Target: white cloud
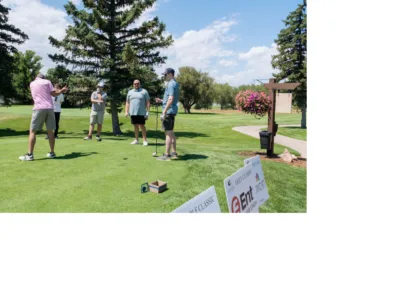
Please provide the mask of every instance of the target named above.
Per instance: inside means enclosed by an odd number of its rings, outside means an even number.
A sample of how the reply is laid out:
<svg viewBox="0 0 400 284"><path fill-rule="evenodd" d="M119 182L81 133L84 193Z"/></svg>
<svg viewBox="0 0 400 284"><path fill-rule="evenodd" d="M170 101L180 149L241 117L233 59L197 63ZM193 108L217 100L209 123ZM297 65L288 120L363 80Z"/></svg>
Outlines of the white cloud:
<svg viewBox="0 0 400 284"><path fill-rule="evenodd" d="M28 49L32 50L42 57L42 63L45 67L41 71L46 72L48 68L52 67L55 65L47 55L58 51L57 49L51 46L48 39L49 35L59 39L63 38L68 24L68 17L65 12L44 4L37 0L6 0L2 2L4 5L12 8L9 14L9 22L27 34L30 38L24 44L17 46L19 50L24 51Z"/></svg>
<svg viewBox="0 0 400 284"><path fill-rule="evenodd" d="M160 72L165 66L169 66L176 68L183 66L191 66L204 71L211 68L215 59L223 57L233 56L234 52L224 47L224 43L233 42L237 36L229 34L231 27L237 23L236 20L223 18L223 19L215 21L210 25L200 30L190 30L185 32L179 37L174 37L174 42L172 46L166 50L163 50L162 53L169 57L165 65L155 69Z"/></svg>
<svg viewBox="0 0 400 284"><path fill-rule="evenodd" d="M80 5L82 1L80 0L70 0L71 2L77 6L78 5Z"/></svg>
<svg viewBox="0 0 400 284"><path fill-rule="evenodd" d="M237 65L237 62L232 60L227 60L223 59L219 61L219 64L226 67L233 66Z"/></svg>
<svg viewBox="0 0 400 284"><path fill-rule="evenodd" d="M234 73L228 74L223 74L216 77L216 81L223 83L227 82L232 85L236 86L242 84L253 84L255 79L269 79L275 71L272 67L271 62L272 56L278 53L276 48L276 44L272 44L271 47L264 46L252 47L249 51L242 53L238 53L238 59L246 64L243 70Z"/></svg>

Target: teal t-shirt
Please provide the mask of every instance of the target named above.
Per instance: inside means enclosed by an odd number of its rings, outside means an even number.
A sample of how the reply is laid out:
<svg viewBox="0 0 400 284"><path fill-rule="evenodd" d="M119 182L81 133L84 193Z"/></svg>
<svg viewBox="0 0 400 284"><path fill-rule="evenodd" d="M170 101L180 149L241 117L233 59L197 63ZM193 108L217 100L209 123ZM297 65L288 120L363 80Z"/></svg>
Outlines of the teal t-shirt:
<svg viewBox="0 0 400 284"><path fill-rule="evenodd" d="M168 83L167 87L166 87L163 99L163 110L165 109L169 96L173 96L173 101L171 105L167 111L167 114L175 114L175 116L178 112L178 108L177 104L179 100L179 94L180 96L179 87L179 83L176 82L175 79L171 79Z"/></svg>
<svg viewBox="0 0 400 284"><path fill-rule="evenodd" d="M129 113L131 116L134 115L144 116L146 113L146 107L147 103L150 99L148 92L145 89L141 88L136 90L134 89L130 90L127 95L126 101L130 104L129 107Z"/></svg>

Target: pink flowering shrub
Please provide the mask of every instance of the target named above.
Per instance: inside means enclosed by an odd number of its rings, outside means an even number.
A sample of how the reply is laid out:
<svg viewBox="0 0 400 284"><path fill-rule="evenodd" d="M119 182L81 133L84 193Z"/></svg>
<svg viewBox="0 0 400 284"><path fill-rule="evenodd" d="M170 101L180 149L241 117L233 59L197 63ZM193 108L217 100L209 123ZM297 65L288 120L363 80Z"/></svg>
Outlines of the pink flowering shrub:
<svg viewBox="0 0 400 284"><path fill-rule="evenodd" d="M250 90L240 91L236 96L235 100L237 109L246 113L252 114L259 119L267 114L271 105L271 101L269 96L268 96L263 92L258 92Z"/></svg>

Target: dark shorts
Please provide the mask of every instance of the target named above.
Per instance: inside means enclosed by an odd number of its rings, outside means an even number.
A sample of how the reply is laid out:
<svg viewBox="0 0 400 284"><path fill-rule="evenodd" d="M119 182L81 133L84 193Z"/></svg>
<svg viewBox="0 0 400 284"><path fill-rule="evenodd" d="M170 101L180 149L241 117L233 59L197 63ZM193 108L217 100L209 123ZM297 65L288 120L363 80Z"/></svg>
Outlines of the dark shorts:
<svg viewBox="0 0 400 284"><path fill-rule="evenodd" d="M140 115L136 116L135 115L131 116L131 124L136 124L145 125L145 120L144 116L138 116Z"/></svg>
<svg viewBox="0 0 400 284"><path fill-rule="evenodd" d="M170 131L174 130L175 116L175 114L167 114L162 123L162 127L164 131Z"/></svg>

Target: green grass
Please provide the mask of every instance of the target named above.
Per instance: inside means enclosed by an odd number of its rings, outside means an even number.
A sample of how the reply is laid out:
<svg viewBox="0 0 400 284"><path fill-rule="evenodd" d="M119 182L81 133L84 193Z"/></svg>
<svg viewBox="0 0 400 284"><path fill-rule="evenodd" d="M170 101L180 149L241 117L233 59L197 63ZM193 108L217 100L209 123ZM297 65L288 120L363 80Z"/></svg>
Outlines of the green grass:
<svg viewBox="0 0 400 284"><path fill-rule="evenodd" d="M300 140L307 141L307 129L302 129L301 127L297 126L278 126L278 130L277 134ZM263 128L262 130L267 130L267 128Z"/></svg>
<svg viewBox="0 0 400 284"><path fill-rule="evenodd" d="M14 106L9 108L0 107L0 171L1 186L0 195L0 212L170 212L212 185L215 185L222 212L228 212L223 180L243 166L243 157L236 154L241 151L259 151L259 140L231 130L233 126L248 125L266 125L266 119L258 120L251 116L237 112L219 113L204 112L187 115L180 113L176 120L176 130L179 160L168 162L157 161L151 156L155 149L155 138L158 134L161 154L164 148L164 137L160 130L155 132L156 115L153 110L147 125L150 146L130 145L133 134L129 120L120 115L121 130L126 134L122 137L113 137L112 132L110 115L106 115L102 142L82 140L88 131L89 109L63 109L60 124L60 139L56 141L56 159L47 159L45 156L49 149L44 133L38 135L35 150L35 162L20 162L17 157L27 152L28 132L31 116L31 106ZM306 212L306 169L269 161L262 161L270 196L269 200L260 207L260 212ZM151 181L162 180L168 182L168 191L158 195L153 193L140 194L140 184ZM300 115L294 114L277 115L277 120L281 124L297 124L300 120ZM275 152L279 153L285 150L281 145L275 145Z"/></svg>

